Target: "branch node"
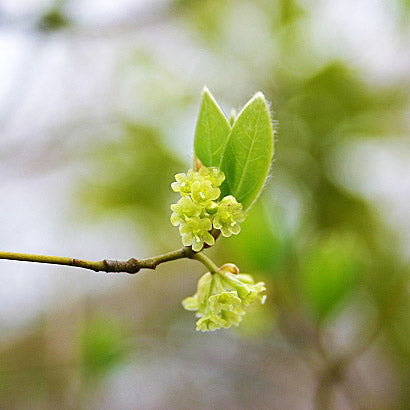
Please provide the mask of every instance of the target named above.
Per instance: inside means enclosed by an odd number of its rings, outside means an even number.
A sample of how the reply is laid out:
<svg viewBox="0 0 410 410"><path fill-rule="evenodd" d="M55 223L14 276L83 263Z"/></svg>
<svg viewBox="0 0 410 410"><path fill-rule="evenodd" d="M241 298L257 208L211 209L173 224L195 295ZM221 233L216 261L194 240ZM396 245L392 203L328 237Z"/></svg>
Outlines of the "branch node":
<svg viewBox="0 0 410 410"><path fill-rule="evenodd" d="M125 264L125 268L127 273L134 274L138 272L139 272L140 268L139 266L140 264L138 260L134 258L130 258Z"/></svg>
<svg viewBox="0 0 410 410"><path fill-rule="evenodd" d="M118 261L114 260L112 260L104 259L103 262L105 267L104 271L108 272L106 273L113 272L118 272L119 270Z"/></svg>
<svg viewBox="0 0 410 410"><path fill-rule="evenodd" d="M191 247L186 246L186 247L183 248L183 253L185 256L186 257L191 259L196 253L197 252L193 251Z"/></svg>

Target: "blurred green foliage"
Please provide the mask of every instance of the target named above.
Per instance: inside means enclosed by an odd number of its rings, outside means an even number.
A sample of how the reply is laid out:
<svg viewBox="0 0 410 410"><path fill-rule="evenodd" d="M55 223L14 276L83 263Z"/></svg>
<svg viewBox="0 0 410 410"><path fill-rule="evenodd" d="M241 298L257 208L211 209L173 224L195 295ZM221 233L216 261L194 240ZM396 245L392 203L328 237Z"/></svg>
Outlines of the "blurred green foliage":
<svg viewBox="0 0 410 410"><path fill-rule="evenodd" d="M357 246L353 238L348 237L344 238L341 235L323 239L313 246L311 252L307 251L303 257L300 268L301 280L301 284L305 294L305 298L319 319L323 318L339 305L343 298L355 285L356 276L360 270L360 265L357 253Z"/></svg>
<svg viewBox="0 0 410 410"><path fill-rule="evenodd" d="M147 231L158 232L166 230L170 212L170 206L173 196L170 186L175 174L184 170L184 165L169 152L160 139L160 131L148 126L137 124L125 123L123 130L123 138L91 150L90 155L90 160L95 165L88 181L82 181L81 196L85 204L91 208L95 217L106 212L126 212L134 225L139 227L142 225Z"/></svg>
<svg viewBox="0 0 410 410"><path fill-rule="evenodd" d="M67 2L64 0L55 0L53 5L49 9L47 12L42 15L40 20L38 24L39 29L45 32L52 32L60 30L68 27L71 25L71 21L68 18L65 13L64 7Z"/></svg>
<svg viewBox="0 0 410 410"><path fill-rule="evenodd" d="M84 375L87 380L95 382L97 378L112 370L116 366L120 364L126 353L123 343L126 333L116 320L107 320L107 318L98 317L88 322L81 336L81 341L80 346Z"/></svg>
<svg viewBox="0 0 410 410"><path fill-rule="evenodd" d="M247 214L246 220L241 224L242 230L241 234L231 239L225 245L230 251L232 259L239 266L258 273L263 272L268 275L273 275L273 279L277 279L277 275L280 275L291 250L290 238L287 238L283 228L277 219L276 210L271 206L269 210L263 200L258 200Z"/></svg>

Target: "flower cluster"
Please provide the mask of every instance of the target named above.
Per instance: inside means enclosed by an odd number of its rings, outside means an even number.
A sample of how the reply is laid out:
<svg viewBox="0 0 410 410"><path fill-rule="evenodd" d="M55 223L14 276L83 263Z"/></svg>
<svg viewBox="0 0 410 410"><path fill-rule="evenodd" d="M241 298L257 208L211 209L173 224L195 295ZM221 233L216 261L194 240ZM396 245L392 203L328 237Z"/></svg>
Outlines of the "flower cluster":
<svg viewBox="0 0 410 410"><path fill-rule="evenodd" d="M213 228L220 230L223 236L228 236L240 233L240 228L239 223L243 222L245 218L245 214L242 208L242 204L238 203L232 195L226 196L218 203L221 192L219 188L226 176L217 168L202 166L198 172L194 172L192 169L188 170L187 174L181 173L175 175L176 182L171 184L173 191L180 193L181 199L175 204L171 205L172 212L171 219L171 223L175 226L179 226L182 241L185 246L191 246L194 251L199 252L203 247L205 243L211 246L215 243L214 237L208 232Z"/></svg>
<svg viewBox="0 0 410 410"><path fill-rule="evenodd" d="M185 309L192 311L197 311L196 315L199 319L196 324L196 329L203 331L213 331L222 327L228 328L233 325L238 326L244 314L246 313L245 308L251 304L254 300L259 299L263 305L267 296L262 294L266 289L263 282L255 283L253 277L247 274L239 274L238 268L232 264L224 264L215 274L207 273L201 277L198 283L197 291L194 295L183 300L182 304Z"/></svg>

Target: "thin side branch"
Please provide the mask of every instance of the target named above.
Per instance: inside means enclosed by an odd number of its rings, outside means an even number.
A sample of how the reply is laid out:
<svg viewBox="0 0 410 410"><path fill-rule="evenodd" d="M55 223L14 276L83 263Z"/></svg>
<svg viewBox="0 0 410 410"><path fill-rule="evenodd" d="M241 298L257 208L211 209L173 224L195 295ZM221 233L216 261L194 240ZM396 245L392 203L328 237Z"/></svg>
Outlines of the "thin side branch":
<svg viewBox="0 0 410 410"><path fill-rule="evenodd" d="M200 253L194 253L191 257L191 258L199 261L210 270L208 271L213 274L214 273L218 270L218 266L215 265L211 259L204 255Z"/></svg>
<svg viewBox="0 0 410 410"><path fill-rule="evenodd" d="M96 272L102 271L107 272L128 273L132 274L136 273L141 269L154 269L160 264L166 262L183 258L191 258L196 259L203 263L206 267L209 267L209 259L205 257L203 258L193 258L197 254L188 246L178 250L154 257L145 259L138 259L132 258L126 261L112 260L105 259L100 261L90 261L74 258L53 256L28 254L11 252L4 252L0 251L0 259L52 264L63 265L77 267L92 270Z"/></svg>

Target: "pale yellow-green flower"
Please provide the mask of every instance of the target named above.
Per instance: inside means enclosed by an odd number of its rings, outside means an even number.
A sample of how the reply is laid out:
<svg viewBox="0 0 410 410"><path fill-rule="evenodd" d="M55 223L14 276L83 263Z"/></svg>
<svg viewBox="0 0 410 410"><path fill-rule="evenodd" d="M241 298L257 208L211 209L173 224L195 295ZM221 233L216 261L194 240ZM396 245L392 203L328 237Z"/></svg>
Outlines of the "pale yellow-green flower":
<svg viewBox="0 0 410 410"><path fill-rule="evenodd" d="M220 195L220 189L213 186L210 180L198 180L194 181L191 185L191 197L194 202L201 205L205 207L209 206L212 202L214 200L218 199Z"/></svg>
<svg viewBox="0 0 410 410"><path fill-rule="evenodd" d="M215 314L212 312L206 312L205 315L198 320L196 325L196 329L202 331L202 332L209 331L213 331L221 328L222 327L227 327L227 322L219 316Z"/></svg>
<svg viewBox="0 0 410 410"><path fill-rule="evenodd" d="M211 220L208 218L200 218L195 216L188 219L180 225L180 233L182 237L182 241L185 246L192 246L192 249L196 252L201 251L205 243L211 246L215 243L215 238L208 232L211 230L212 226Z"/></svg>
<svg viewBox="0 0 410 410"><path fill-rule="evenodd" d="M184 308L191 311L197 311L197 317L201 316L205 313L207 301L211 293L213 285L213 275L208 272L199 279L197 287L197 292L193 296L185 298L182 303Z"/></svg>
<svg viewBox="0 0 410 410"><path fill-rule="evenodd" d="M176 181L171 184L173 190L180 193L182 197L176 204L171 205L172 212L171 219L171 223L176 226L180 225L180 232L184 246L191 246L194 251L199 252L203 248L205 244L212 246L215 241L210 232L212 228L220 230L223 236L228 236L240 233L240 228L239 224L245 219L245 214L242 208L242 204L238 203L232 195L227 196L218 202L221 192L219 187L225 179L225 175L218 168L202 166L197 173L191 169L185 174L181 173L175 175Z"/></svg>
<svg viewBox="0 0 410 410"><path fill-rule="evenodd" d="M208 167L202 166L199 171L198 174L205 179L209 180L212 184L215 187L219 187L225 179L225 177L224 173L219 170L218 168L212 167Z"/></svg>
<svg viewBox="0 0 410 410"><path fill-rule="evenodd" d="M213 219L213 224L214 228L221 230L223 236L228 237L234 234L238 234L240 231L240 227L239 223L243 222L245 219L245 213L243 210L242 204L238 203L235 198L231 195L224 197L218 206L218 209Z"/></svg>
<svg viewBox="0 0 410 410"><path fill-rule="evenodd" d="M184 222L189 218L196 216L200 216L202 211L202 207L192 201L190 197L186 196L181 198L176 204L171 205L171 209L174 211L171 216L171 223L175 226L179 225Z"/></svg>
<svg viewBox="0 0 410 410"><path fill-rule="evenodd" d="M202 331L213 331L222 327L228 328L233 325L238 326L250 303L257 299L264 303L266 296L262 295L266 290L263 282L256 283L250 274L238 274L239 270L234 264L224 264L218 271L213 274L208 272L199 280L196 293L192 296L185 299L182 303L185 309L195 311L198 318L196 329Z"/></svg>
<svg viewBox="0 0 410 410"><path fill-rule="evenodd" d="M191 192L191 185L194 180L195 176L195 172L191 169L189 170L188 170L187 174L181 173L176 174L175 176L176 182L173 182L171 185L172 190L176 192L180 192L181 196L186 196L190 194Z"/></svg>
<svg viewBox="0 0 410 410"><path fill-rule="evenodd" d="M187 174L183 173L179 173L175 175L176 182L174 182L170 185L175 192L180 192L181 196L186 196L190 194L192 190L191 187L194 182L201 182L208 181L212 187L217 187L221 185L225 178L225 175L217 168L207 167L202 166L198 173L189 168Z"/></svg>

